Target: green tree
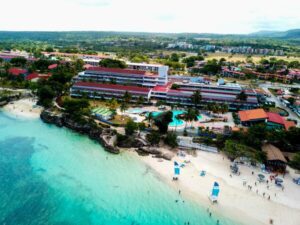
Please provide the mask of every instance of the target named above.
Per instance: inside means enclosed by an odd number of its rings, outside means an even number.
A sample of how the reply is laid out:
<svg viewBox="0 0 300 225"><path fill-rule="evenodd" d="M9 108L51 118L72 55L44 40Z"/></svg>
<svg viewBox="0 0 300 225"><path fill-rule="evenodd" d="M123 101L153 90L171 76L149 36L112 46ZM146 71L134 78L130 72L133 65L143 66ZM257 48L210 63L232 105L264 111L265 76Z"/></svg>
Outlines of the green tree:
<svg viewBox="0 0 300 225"><path fill-rule="evenodd" d="M233 160L240 157L246 157L255 162L262 162L265 158L265 154L261 151L260 151L248 146L232 140L226 140L225 142L225 146L223 150L230 159Z"/></svg>
<svg viewBox="0 0 300 225"><path fill-rule="evenodd" d="M127 104L131 101L132 97L132 95L127 91L126 91L123 96L123 101Z"/></svg>
<svg viewBox="0 0 300 225"><path fill-rule="evenodd" d="M146 137L147 141L152 145L158 145L160 141L161 134L159 132L155 131L151 131L151 133L147 134Z"/></svg>
<svg viewBox="0 0 300 225"><path fill-rule="evenodd" d="M100 66L110 68L122 68L122 69L127 67L124 61L122 61L114 59L106 58L108 59L102 59L99 63Z"/></svg>
<svg viewBox="0 0 300 225"><path fill-rule="evenodd" d="M200 103L202 99L202 98L201 94L199 90L198 90L194 92L191 99L193 104L196 106L194 107L198 107L198 106Z"/></svg>
<svg viewBox="0 0 300 225"><path fill-rule="evenodd" d="M143 105L144 103L145 102L143 97L141 96L139 96L137 100L137 104L139 105Z"/></svg>
<svg viewBox="0 0 300 225"><path fill-rule="evenodd" d="M181 87L177 84L176 83L172 84L171 89L174 89L175 90L180 88Z"/></svg>
<svg viewBox="0 0 300 225"><path fill-rule="evenodd" d="M246 95L245 91L242 91L237 95L236 99L244 102L246 101L248 96Z"/></svg>
<svg viewBox="0 0 300 225"><path fill-rule="evenodd" d="M298 152L298 154L297 152L293 158L289 163L290 166L295 169L300 170L300 152Z"/></svg>
<svg viewBox="0 0 300 225"><path fill-rule="evenodd" d="M124 113L127 109L128 109L127 104L126 105L123 101L120 106L120 111Z"/></svg>
<svg viewBox="0 0 300 225"><path fill-rule="evenodd" d="M23 57L15 57L17 58L12 58L10 62L12 65L19 67L24 67L26 64L27 63L27 59Z"/></svg>
<svg viewBox="0 0 300 225"><path fill-rule="evenodd" d="M125 133L127 136L131 135L135 134L134 133L138 128L137 122L136 124L133 120L130 119L126 124L125 127Z"/></svg>
<svg viewBox="0 0 300 225"><path fill-rule="evenodd" d="M67 113L72 117L80 117L84 115L89 115L89 111L88 109L90 106L89 101L86 99L79 99L65 98L63 102L63 106L65 110L66 114Z"/></svg>
<svg viewBox="0 0 300 225"><path fill-rule="evenodd" d="M154 122L155 124L158 128L161 134L162 133L167 133L168 129L169 123L173 121L172 120L173 115L172 111L169 111L161 113L154 118Z"/></svg>
<svg viewBox="0 0 300 225"><path fill-rule="evenodd" d="M176 53L172 53L170 57L170 60L173 62L179 62L179 55Z"/></svg>
<svg viewBox="0 0 300 225"><path fill-rule="evenodd" d="M165 138L164 139L164 143L169 146L173 148L177 147L178 146L177 137L176 133L174 132L168 132Z"/></svg>
<svg viewBox="0 0 300 225"><path fill-rule="evenodd" d="M38 98L38 104L39 104L45 107L48 107L52 105L52 101L55 96L56 96L54 91L53 90L49 85L44 85L46 86L42 86L39 90L38 88L37 94Z"/></svg>

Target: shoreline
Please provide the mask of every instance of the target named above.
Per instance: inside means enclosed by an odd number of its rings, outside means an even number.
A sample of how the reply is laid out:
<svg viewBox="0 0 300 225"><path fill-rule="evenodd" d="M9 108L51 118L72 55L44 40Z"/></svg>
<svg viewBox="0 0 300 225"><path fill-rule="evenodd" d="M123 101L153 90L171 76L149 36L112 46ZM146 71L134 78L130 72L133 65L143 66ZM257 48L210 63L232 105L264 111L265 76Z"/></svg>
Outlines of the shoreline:
<svg viewBox="0 0 300 225"><path fill-rule="evenodd" d="M36 99L32 98L25 98L21 99L9 102L9 103L2 107L2 110L8 114L18 118L22 117L26 119L38 119L43 109L41 106L37 106L36 103L37 103Z"/></svg>
<svg viewBox="0 0 300 225"><path fill-rule="evenodd" d="M147 156L140 156L132 149L124 149L127 153L132 155L140 160L159 176L163 182L170 186L178 192L180 190L182 196L191 200L202 207L207 207L214 216L227 218L245 225L268 225L271 218L274 225L298 225L297 222L300 221L300 190L298 186L292 183L291 174L288 174L284 179L285 190L284 192L276 187L270 185L270 189L267 189L265 184L258 184L259 195L255 193L256 188L254 184L256 181L257 175L260 171L256 168L252 168L245 166L240 166L241 176L229 177L230 171L229 167L230 162L227 158L220 154L209 153L200 151L194 156L186 154L186 157L174 156L171 161L155 158L151 154ZM18 118L22 117L26 119L40 118L41 108L32 108L36 103L33 98L17 100L12 104L6 105L3 109L7 114L10 113ZM217 181L220 185L220 190L219 203L212 205L208 197L214 181ZM185 159L191 162L186 164L185 168L181 169L181 174L178 181L172 181L173 173L173 161L183 163ZM255 189L250 192L242 183L246 178L247 184L251 184ZM262 197L263 192L270 194L271 200ZM199 174L202 169L206 171L206 177L200 177ZM255 170L255 175L250 174Z"/></svg>
<svg viewBox="0 0 300 225"><path fill-rule="evenodd" d="M231 162L220 154L202 152L198 152L197 156L189 156L188 160L192 161L181 170L181 174L178 181L172 181L173 173L173 161L182 162L182 158L175 156L171 161L159 160L150 156L137 156L141 160L163 179L162 180L177 191L181 191L182 195L194 201L202 206L206 206L213 214L228 218L233 218L233 220L246 225L253 225L270 224L270 219L272 219L274 225L297 225L300 220L300 190L298 186L292 183L290 175L286 175L284 179L285 183L285 190L283 191L271 184L268 190L265 184L258 184L257 187L260 193L256 194L256 189L249 191L243 184L243 179L247 179L249 184L255 184L258 171L259 172L257 168L250 168L246 166L241 166L241 175L230 177L229 166ZM219 199L217 204L212 204L208 198L215 180L220 184L220 192ZM271 200L266 199L262 195L263 192L270 194ZM201 170L206 170L206 176L202 178L199 174ZM131 154L137 155L132 150ZM255 175L250 174L255 170Z"/></svg>

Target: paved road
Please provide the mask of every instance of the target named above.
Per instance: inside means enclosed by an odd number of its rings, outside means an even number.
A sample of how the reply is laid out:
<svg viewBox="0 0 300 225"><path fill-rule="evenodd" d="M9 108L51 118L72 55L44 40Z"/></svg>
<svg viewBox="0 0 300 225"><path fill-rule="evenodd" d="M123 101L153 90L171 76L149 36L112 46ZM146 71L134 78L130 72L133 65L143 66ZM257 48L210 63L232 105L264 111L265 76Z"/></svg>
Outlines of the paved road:
<svg viewBox="0 0 300 225"><path fill-rule="evenodd" d="M300 120L298 116L289 108L284 105L281 101L268 90L269 87L275 87L271 85L270 86L263 84L265 85L260 85L260 86L266 93L270 94L271 97L268 99L272 99L270 100L276 103L276 106L280 107L285 109L289 114L288 118L292 119L297 121L297 127L299 127L300 125Z"/></svg>

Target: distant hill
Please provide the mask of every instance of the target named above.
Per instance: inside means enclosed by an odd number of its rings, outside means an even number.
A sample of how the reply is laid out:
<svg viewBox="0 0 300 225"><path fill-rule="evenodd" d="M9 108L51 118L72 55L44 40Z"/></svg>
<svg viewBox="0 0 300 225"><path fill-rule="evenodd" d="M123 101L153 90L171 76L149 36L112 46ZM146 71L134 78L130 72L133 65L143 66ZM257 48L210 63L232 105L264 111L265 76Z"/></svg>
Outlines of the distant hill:
<svg viewBox="0 0 300 225"><path fill-rule="evenodd" d="M273 38L290 39L300 39L300 29L292 29L294 30L282 31L261 31L249 34L248 36L253 37L258 37Z"/></svg>

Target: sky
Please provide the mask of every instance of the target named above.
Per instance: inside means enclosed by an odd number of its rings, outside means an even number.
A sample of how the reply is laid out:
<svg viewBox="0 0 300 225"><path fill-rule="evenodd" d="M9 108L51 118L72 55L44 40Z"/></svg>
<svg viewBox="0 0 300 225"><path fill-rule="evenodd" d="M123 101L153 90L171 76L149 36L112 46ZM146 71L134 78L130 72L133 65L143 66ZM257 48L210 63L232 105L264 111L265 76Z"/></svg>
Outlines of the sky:
<svg viewBox="0 0 300 225"><path fill-rule="evenodd" d="M253 0L249 1L241 0L0 0L0 30L29 31L124 31L151 32L164 32L179 33L183 32L204 33L226 33L241 34L254 32L262 30L284 30L300 28L300 0Z"/></svg>

